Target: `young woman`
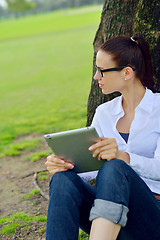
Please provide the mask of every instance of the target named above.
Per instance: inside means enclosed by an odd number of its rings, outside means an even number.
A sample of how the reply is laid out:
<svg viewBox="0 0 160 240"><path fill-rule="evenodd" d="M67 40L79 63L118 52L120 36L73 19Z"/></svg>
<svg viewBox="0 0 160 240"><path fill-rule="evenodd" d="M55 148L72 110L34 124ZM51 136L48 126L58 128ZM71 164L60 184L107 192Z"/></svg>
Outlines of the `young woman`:
<svg viewBox="0 0 160 240"><path fill-rule="evenodd" d="M151 59L149 49L147 44L141 35L136 34L131 38L127 36L119 36L106 41L100 48L97 54L96 61L96 72L94 78L98 83L104 94L108 94L117 91L121 93L121 96L114 99L99 106L96 111L92 124L96 128L101 140L88 149L93 152L94 157L98 156L99 160L103 159L107 160L98 172L96 180L96 188L92 187L74 172L73 165L63 160L51 155L47 159L46 165L48 170L53 176L50 183L50 198L48 211L47 228L46 236L48 240L74 240L78 239L78 230L80 226L85 232L90 233L90 240L160 240L160 129L160 94L154 92L154 84Z"/></svg>

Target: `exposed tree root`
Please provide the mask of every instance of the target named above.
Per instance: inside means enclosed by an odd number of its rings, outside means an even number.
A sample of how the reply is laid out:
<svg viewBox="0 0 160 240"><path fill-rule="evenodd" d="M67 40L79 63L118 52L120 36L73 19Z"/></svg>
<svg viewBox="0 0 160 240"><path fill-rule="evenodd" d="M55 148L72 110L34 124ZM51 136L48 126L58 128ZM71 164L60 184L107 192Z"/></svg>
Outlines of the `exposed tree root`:
<svg viewBox="0 0 160 240"><path fill-rule="evenodd" d="M37 173L39 172L35 172L33 178L33 183L35 187L39 190L41 195L47 200L49 200L49 196L44 193L40 187L37 182Z"/></svg>

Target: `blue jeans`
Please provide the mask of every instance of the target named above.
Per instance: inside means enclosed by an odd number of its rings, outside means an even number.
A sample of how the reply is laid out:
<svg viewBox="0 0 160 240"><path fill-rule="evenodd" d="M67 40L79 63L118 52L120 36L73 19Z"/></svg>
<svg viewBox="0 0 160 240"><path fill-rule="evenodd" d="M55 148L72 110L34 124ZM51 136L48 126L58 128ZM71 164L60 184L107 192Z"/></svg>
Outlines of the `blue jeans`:
<svg viewBox="0 0 160 240"><path fill-rule="evenodd" d="M79 227L84 231L89 234L92 220L98 217L102 217L121 225L121 229L117 239L120 240L160 240L160 203L144 182L135 172L135 171L122 160L115 159L105 163L99 171L96 181L96 188L94 188L89 184L83 180L72 170L56 173L52 178L50 184L50 198L48 210L46 240L78 240L78 235Z"/></svg>

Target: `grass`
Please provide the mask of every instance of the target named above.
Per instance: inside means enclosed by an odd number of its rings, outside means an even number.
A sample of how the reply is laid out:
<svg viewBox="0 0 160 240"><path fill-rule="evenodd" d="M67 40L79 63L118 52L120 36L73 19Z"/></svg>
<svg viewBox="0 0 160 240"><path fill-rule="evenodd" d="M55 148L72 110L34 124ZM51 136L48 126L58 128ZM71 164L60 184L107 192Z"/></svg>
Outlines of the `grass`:
<svg viewBox="0 0 160 240"><path fill-rule="evenodd" d="M25 230L29 227L26 225L28 225L33 222L46 222L46 216L35 216L28 214L27 214L23 212L20 212L16 213L11 216L4 218L0 219L0 224L6 223L6 225L0 230L0 234L7 235L11 235L15 233L15 230L16 228L21 226L22 224L23 228L23 230ZM22 221L22 223L18 222L21 221ZM24 225L25 225L27 226L24 227ZM22 228L21 229L22 231Z"/></svg>
<svg viewBox="0 0 160 240"><path fill-rule="evenodd" d="M88 234L87 234L80 229L79 230L79 236L78 240L89 240L89 238Z"/></svg>
<svg viewBox="0 0 160 240"><path fill-rule="evenodd" d="M36 188L34 189L28 194L23 197L25 199L31 199L37 195L40 195L40 191Z"/></svg>
<svg viewBox="0 0 160 240"><path fill-rule="evenodd" d="M26 156L24 160L26 161L30 161L35 162L41 159L42 158L44 158L51 154L53 152L50 150L46 151L32 153Z"/></svg>
<svg viewBox="0 0 160 240"><path fill-rule="evenodd" d="M0 219L0 224L2 223L16 221L16 220L19 221L35 221L42 222L46 222L46 216L33 216L33 215L22 212L18 212L8 217Z"/></svg>
<svg viewBox="0 0 160 240"><path fill-rule="evenodd" d="M93 55L92 44L99 20L100 16L100 10L93 7L93 11L76 14L71 14L71 10L65 12L60 11L42 15L38 15L14 20L0 21L0 48L1 56L0 60L1 72L0 80L1 84L0 93L0 137L1 141L0 150L2 150L4 145L11 143L16 137L27 134L33 133L44 133L60 131L85 126L87 102L91 82L92 68L92 59Z"/></svg>
<svg viewBox="0 0 160 240"><path fill-rule="evenodd" d="M0 153L0 157L11 156L17 156L21 155L23 151L28 150L32 150L37 148L41 146L42 144L42 143L41 139L37 138L34 138L30 139L22 140L15 142L14 142L4 146L2 151Z"/></svg>
<svg viewBox="0 0 160 240"><path fill-rule="evenodd" d="M95 5L96 6L81 7L72 9L66 9L55 11L47 14L43 14L33 15L28 17L24 17L17 19L19 20L15 19L10 20L10 19L3 21L0 22L1 27L0 32L0 40L10 39L11 38L24 37L32 35L42 34L52 32L61 32L65 30L79 28L84 27L99 23L97 21L97 12L99 12L102 10L102 6L100 4L99 6Z"/></svg>
<svg viewBox="0 0 160 240"><path fill-rule="evenodd" d="M39 139L16 140L18 136L43 134L77 128L84 127L86 123L87 103L91 83L93 50L92 44L100 19L101 10L102 6L94 6L76 9L62 10L46 14L41 14L24 18L4 20L0 21L0 64L1 68L0 81L1 85L0 90L0 157L21 155L25 151L29 151L40 147L43 142ZM0 219L0 223L10 222L1 229L0 234L14 234L16 228L22 225L17 221L26 221L26 226L23 225L24 230L28 228L28 222L37 221L47 221L45 216L36 217L23 213L18 213L6 218ZM30 154L27 160L32 161L36 161L46 156L47 152L41 152ZM34 190L25 197L31 198L38 194L37 190ZM88 236L80 230L79 239L88 239ZM39 180L46 179L47 175L38 175Z"/></svg>
<svg viewBox="0 0 160 240"><path fill-rule="evenodd" d="M49 178L51 176L47 173L49 172L40 172L38 178L38 180L45 180Z"/></svg>
<svg viewBox="0 0 160 240"><path fill-rule="evenodd" d="M17 227L20 227L21 231L24 231L29 229L30 228L30 224L32 224L32 222L45 222L46 224L46 216L33 216L33 215L22 212L17 212L11 216L1 219L0 220L0 224L2 224L6 223L6 225L3 225L5 226L1 228L0 233L0 234L7 235L13 235L15 232ZM85 234L80 228L79 233L79 240L88 240L89 238L87 234ZM46 229L45 227L41 227L39 230L39 233L45 233Z"/></svg>
<svg viewBox="0 0 160 240"><path fill-rule="evenodd" d="M46 232L46 228L40 228L38 231L41 233L45 233Z"/></svg>
<svg viewBox="0 0 160 240"><path fill-rule="evenodd" d="M21 224L16 222L12 222L14 223L9 223L4 227L3 228L0 232L0 234L7 235L5 234L10 234L10 235L15 233L15 229L20 226L21 226Z"/></svg>

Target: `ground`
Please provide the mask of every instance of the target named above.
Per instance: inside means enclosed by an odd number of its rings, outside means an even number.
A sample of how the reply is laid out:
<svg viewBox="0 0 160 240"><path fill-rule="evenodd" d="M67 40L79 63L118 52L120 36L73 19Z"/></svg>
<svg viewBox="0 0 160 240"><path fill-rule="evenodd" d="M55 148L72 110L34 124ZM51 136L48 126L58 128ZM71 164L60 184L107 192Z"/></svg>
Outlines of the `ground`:
<svg viewBox="0 0 160 240"><path fill-rule="evenodd" d="M46 168L44 164L46 160L44 157L39 160L34 162L30 161L24 161L26 155L30 154L30 151L24 151L20 156L6 157L0 159L0 180L1 184L0 189L0 218L6 217L18 212L24 212L36 216L47 215L48 200L39 194L35 194L31 197L26 197L32 190L36 188L33 182L34 171L35 172L46 170ZM15 234L9 235L0 235L0 240L21 239L27 240L29 239L36 240L45 239L45 228L46 222L31 222L28 228L22 224L19 228L16 228ZM48 196L48 187L51 176L47 173L47 180L37 180L38 184L44 193ZM44 140L42 140L42 144L40 148L33 150L33 152L37 151L48 150L48 147ZM34 136L24 136L24 138L29 138ZM37 136L42 139L42 136ZM20 228L23 229L23 231L20 231ZM5 225L1 225L1 228Z"/></svg>
<svg viewBox="0 0 160 240"><path fill-rule="evenodd" d="M22 136L14 140L13 144L26 140L40 139L40 145L38 148L31 150L25 150L24 148L19 156L7 156L0 158L0 183L1 181L0 190L0 221L7 217L7 220L4 222L0 222L0 231L4 230L4 227L7 227L8 224L11 224L5 232L6 233L0 233L0 239L3 240L45 240L46 223L47 209L48 207L49 183L52 176L46 170L45 161L46 163L46 157L40 157L37 161L26 160L26 157L30 156L33 153L48 152L49 148L44 139L43 140L43 135L25 135L27 136ZM79 236L79 240L87 240L89 236L80 230ZM16 214L18 215L18 218L10 219L10 217ZM25 218L31 215L34 219L29 218L29 221ZM44 221L39 220L39 217L43 217ZM38 187L41 193L35 191ZM94 181L89 182L94 186ZM13 226L18 223L20 226ZM9 231L13 233L8 234ZM34 174L37 173L37 176Z"/></svg>

